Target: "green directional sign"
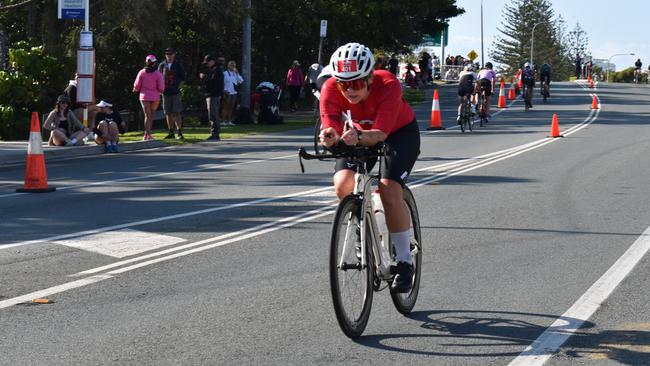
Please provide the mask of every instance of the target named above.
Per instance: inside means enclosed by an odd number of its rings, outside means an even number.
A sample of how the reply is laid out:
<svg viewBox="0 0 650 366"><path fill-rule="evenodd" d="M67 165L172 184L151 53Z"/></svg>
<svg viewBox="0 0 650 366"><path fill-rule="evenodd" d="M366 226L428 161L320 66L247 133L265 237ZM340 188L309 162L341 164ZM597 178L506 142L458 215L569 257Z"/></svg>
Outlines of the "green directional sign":
<svg viewBox="0 0 650 366"><path fill-rule="evenodd" d="M423 37L423 43L427 43L428 46L433 47L440 47L441 45L441 40L442 32L438 32L438 33L433 35L429 34L424 34ZM445 46L448 46L448 26L445 26L444 33L444 40Z"/></svg>

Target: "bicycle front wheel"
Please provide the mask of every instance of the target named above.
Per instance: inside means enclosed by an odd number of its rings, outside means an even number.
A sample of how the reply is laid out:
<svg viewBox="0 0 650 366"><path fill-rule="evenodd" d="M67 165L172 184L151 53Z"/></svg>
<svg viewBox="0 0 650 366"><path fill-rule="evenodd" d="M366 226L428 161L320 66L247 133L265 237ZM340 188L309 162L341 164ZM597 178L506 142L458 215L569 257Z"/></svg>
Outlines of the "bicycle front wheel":
<svg viewBox="0 0 650 366"><path fill-rule="evenodd" d="M334 219L332 231L329 268L332 299L337 320L341 329L348 337L353 338L359 337L365 329L370 315L373 295L373 273L374 269L369 239L365 244L365 267L362 263L361 238L361 203L353 196L346 196L339 205Z"/></svg>
<svg viewBox="0 0 650 366"><path fill-rule="evenodd" d="M412 193L408 187L404 187L403 193L404 201L408 209L411 219L410 237L412 262L414 266L414 273L412 285L412 289L407 293L391 293L391 297L396 308L401 314L408 314L413 308L416 302L419 291L421 276L422 254L422 246L419 216L415 200Z"/></svg>

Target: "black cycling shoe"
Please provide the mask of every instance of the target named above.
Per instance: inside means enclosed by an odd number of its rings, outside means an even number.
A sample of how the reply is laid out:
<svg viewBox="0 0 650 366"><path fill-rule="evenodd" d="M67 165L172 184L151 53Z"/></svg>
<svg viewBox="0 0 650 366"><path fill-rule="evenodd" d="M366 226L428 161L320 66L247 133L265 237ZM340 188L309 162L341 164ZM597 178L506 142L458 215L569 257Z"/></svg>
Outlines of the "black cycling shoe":
<svg viewBox="0 0 650 366"><path fill-rule="evenodd" d="M412 288L412 281L414 273L414 268L412 264L405 262L398 262L396 267L396 274L391 285L390 291L393 293L405 293L409 292Z"/></svg>
<svg viewBox="0 0 650 366"><path fill-rule="evenodd" d="M173 132L171 132L163 139L174 139L175 137L175 136Z"/></svg>

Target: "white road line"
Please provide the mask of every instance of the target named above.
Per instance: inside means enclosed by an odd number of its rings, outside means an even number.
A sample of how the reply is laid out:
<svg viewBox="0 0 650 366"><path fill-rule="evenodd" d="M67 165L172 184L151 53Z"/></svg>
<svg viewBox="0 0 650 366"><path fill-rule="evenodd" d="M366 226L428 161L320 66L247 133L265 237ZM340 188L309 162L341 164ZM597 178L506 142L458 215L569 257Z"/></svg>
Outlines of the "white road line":
<svg viewBox="0 0 650 366"><path fill-rule="evenodd" d="M186 170L161 173L139 176L110 180L94 182L89 182L71 186L57 187L58 191L71 189L86 188L94 186L107 185L124 182L140 180L180 174L190 173L216 169L226 168L241 165L261 163L273 160L279 160L289 158L295 158L296 154L293 154L266 159L258 159L242 162L227 164L212 164L198 168ZM10 193L0 195L0 198L12 197L26 194L28 193Z"/></svg>
<svg viewBox="0 0 650 366"><path fill-rule="evenodd" d="M293 226L332 214L336 205L329 205L318 209L303 213L274 222L261 225L234 233L227 234L232 238L221 241L213 242L211 244L167 256L144 262L109 272L105 274L99 274L66 283L12 298L0 301L0 309L9 307L38 298L45 298L52 295L99 282L113 277L118 274L126 272L153 264L199 252L275 231ZM120 266L133 261L131 260L117 262ZM116 267L113 265L101 267L102 268L111 268Z"/></svg>
<svg viewBox="0 0 650 366"><path fill-rule="evenodd" d="M29 302L34 299L39 298L46 298L51 295L92 284L93 284L115 276L105 274L101 274L85 278L59 285L37 291L16 297L0 301L0 309L6 308L12 306L25 302Z"/></svg>
<svg viewBox="0 0 650 366"><path fill-rule="evenodd" d="M213 212L256 205L262 203L272 202L294 197L316 193L326 190L331 189L330 187L326 187L278 196L259 199L221 206L200 210L187 212L178 214L149 219L128 223L116 225L73 233L60 235L27 241L10 244L6 244L0 245L0 250L21 246L41 243L100 233L128 228L148 224L171 220Z"/></svg>
<svg viewBox="0 0 650 366"><path fill-rule="evenodd" d="M602 304L614 291L618 286L632 271L650 249L650 226L644 232L620 258L613 264L605 274L601 277L560 317L517 357L508 366L541 366L553 356L566 341L570 337L599 309Z"/></svg>

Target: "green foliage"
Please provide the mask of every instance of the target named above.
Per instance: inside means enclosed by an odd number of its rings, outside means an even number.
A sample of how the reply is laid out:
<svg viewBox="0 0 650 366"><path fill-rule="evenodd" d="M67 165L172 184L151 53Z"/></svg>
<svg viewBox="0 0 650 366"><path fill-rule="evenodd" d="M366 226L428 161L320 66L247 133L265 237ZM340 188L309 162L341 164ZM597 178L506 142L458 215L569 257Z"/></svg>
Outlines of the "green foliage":
<svg viewBox="0 0 650 366"><path fill-rule="evenodd" d="M411 105L412 105L423 102L424 100L424 91L415 89L405 88L403 90L403 97L405 101Z"/></svg>
<svg viewBox="0 0 650 366"><path fill-rule="evenodd" d="M633 83L634 79L634 67L630 67L620 71L609 71L609 81L614 82ZM639 83L647 83L648 74L644 73L641 73L639 79ZM606 78L606 73L605 76Z"/></svg>
<svg viewBox="0 0 650 366"><path fill-rule="evenodd" d="M140 110L137 94L131 92L134 80L147 54L153 54L162 60L164 47L173 47L187 72L187 79L182 89L182 98L188 108L204 108L204 101L197 75L203 56L208 53L241 63L243 15L242 0L142 0L125 3L118 0L91 1L90 27L93 32L96 60L95 96L99 99L110 99L119 109ZM282 85L291 61L297 59L306 67L317 61L319 44L319 25L321 19L328 19L328 35L324 42L323 61L327 62L334 49L345 42L358 41L387 54L402 53L411 45L418 43L424 33L433 33L441 28L446 20L463 13L454 0L375 0L254 0L252 4L252 75L242 75L254 85L266 79ZM0 103L13 107L15 117L7 117L10 112L3 112L0 118L28 121L30 111L47 112L74 74L79 35L83 27L83 20L57 20L55 0L40 0L8 12L0 12L0 22L6 30L9 47L14 50L14 60L10 69L0 76ZM5 131L0 137L6 140L9 136ZM20 42L28 39L29 46Z"/></svg>
<svg viewBox="0 0 650 366"><path fill-rule="evenodd" d="M65 85L67 78L66 66L53 57L45 55L42 46L34 47L27 42L23 41L15 44L9 53L9 70L0 72L0 117L0 140L25 138L29 134L28 124L31 111L43 111L51 109L53 101L56 97L56 92L53 86Z"/></svg>
<svg viewBox="0 0 650 366"><path fill-rule="evenodd" d="M497 62L508 66L514 70L519 69L530 57L531 47L533 47L533 60L538 66L545 62L553 66L552 79L566 79L571 71L571 59L561 35L563 31L564 23L561 17L555 18L550 0L514 0L510 5L506 5L503 13L505 18L499 31L503 34L497 38L489 55ZM533 27L538 24L535 28L534 35L534 43L532 43Z"/></svg>

